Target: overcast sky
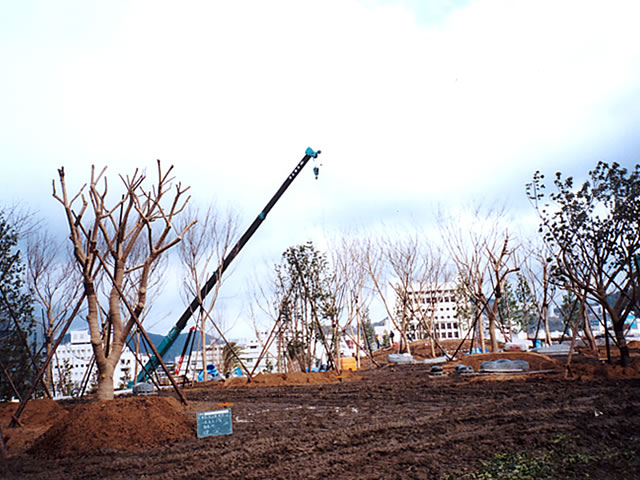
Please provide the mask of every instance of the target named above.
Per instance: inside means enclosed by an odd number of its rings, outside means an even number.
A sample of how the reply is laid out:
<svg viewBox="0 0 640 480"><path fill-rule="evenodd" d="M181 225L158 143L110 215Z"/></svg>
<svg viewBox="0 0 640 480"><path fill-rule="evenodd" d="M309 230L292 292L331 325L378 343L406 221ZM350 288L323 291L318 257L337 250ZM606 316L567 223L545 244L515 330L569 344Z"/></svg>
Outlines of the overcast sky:
<svg viewBox="0 0 640 480"><path fill-rule="evenodd" d="M241 311L239 290L260 263L274 263L288 246L312 240L321 245L325 236L354 227L432 222L435 205L457 205L476 198L508 205L518 218L532 215L523 190L535 170L582 176L600 160L631 166L639 161L640 85L639 1L355 1L154 1L125 2L0 0L0 154L2 161L0 203L23 202L59 226L63 220L61 207L51 199L51 182L60 166L65 166L71 190L89 180L90 165L107 166L109 175L132 172L135 167L152 168L156 159L175 166L175 177L192 188L193 202L204 207L212 201L235 208L241 216L241 230L252 221L309 147L322 150L320 178L315 180L309 165L275 208L234 269L235 289L222 292L236 311ZM163 307L150 330L165 333L182 311L181 305Z"/></svg>

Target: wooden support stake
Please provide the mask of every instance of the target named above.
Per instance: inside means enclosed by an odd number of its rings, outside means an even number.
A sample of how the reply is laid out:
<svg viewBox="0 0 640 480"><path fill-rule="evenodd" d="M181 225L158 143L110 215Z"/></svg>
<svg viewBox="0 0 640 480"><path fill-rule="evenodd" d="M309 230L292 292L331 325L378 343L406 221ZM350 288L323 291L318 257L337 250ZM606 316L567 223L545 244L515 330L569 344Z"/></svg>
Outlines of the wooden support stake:
<svg viewBox="0 0 640 480"><path fill-rule="evenodd" d="M0 369L6 378L9 384L11 389L16 397L20 401L22 401L22 398L11 378L10 374L9 373L6 369L4 365L0 361Z"/></svg>
<svg viewBox="0 0 640 480"><path fill-rule="evenodd" d="M230 344L211 316L209 312L208 312L201 308L202 310L209 319L210 319L216 330L225 343L230 349L233 356L237 359L241 366L243 370L248 374L248 380L250 383L253 379L251 372L247 368L242 360L237 354L234 349L230 347ZM206 371L203 371L203 379L206 378Z"/></svg>

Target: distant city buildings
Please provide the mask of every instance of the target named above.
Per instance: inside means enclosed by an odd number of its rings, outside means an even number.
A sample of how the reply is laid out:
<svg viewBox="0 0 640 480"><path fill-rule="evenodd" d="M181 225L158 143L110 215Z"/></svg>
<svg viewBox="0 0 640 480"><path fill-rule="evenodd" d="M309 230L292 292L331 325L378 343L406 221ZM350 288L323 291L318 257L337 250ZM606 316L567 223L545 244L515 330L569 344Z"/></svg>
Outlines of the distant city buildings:
<svg viewBox="0 0 640 480"><path fill-rule="evenodd" d="M235 344L241 361L248 370L257 373L272 371L276 371L277 355L277 340L274 340L267 351L260 357L263 347L267 340L269 331L258 332L258 336L250 339L244 339L236 341ZM181 364L179 375L186 375L191 379L197 378L197 376L202 370L203 363L202 360L203 356L201 348L194 348L192 352L186 354ZM225 343L218 341L206 346L206 363L214 365L220 374L223 374ZM174 358L174 365L177 366L180 362L180 356Z"/></svg>

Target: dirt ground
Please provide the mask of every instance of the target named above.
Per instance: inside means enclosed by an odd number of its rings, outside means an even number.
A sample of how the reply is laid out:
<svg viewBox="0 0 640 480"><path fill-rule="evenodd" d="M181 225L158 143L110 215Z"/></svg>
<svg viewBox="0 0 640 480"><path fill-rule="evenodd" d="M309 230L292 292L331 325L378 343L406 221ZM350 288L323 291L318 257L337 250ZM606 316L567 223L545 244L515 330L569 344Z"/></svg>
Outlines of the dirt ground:
<svg viewBox="0 0 640 480"><path fill-rule="evenodd" d="M239 378L221 384L209 383L185 390L189 405L183 406L170 389L151 396L118 398L110 402L82 401L69 402L31 401L21 418L22 427L7 428L16 404L0 404L0 423L6 442L5 457L0 465L0 479L148 478L311 479L317 478L362 479L396 478L437 479L468 478L499 452L528 452L534 455L560 443L578 459L591 458L590 451L605 452L587 465L571 464L560 478L640 479L640 357L628 368L605 365L596 357L578 356L570 372L563 368L563 360L527 353L475 355L444 365L445 376L429 375L430 364L392 365L343 373L289 374L260 375L250 384ZM478 367L481 361L503 356L528 360L533 371L527 374L462 376L453 374L457 362ZM196 437L196 412L216 410L223 406L231 406L234 432L230 435L201 438Z"/></svg>

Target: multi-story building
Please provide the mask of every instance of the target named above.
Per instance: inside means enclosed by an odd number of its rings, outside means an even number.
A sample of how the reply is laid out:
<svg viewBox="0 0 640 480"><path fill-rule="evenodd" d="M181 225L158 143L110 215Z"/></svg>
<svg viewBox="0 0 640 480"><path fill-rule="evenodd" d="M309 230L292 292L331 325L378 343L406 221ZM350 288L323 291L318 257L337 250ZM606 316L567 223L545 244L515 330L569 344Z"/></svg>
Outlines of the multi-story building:
<svg viewBox="0 0 640 480"><path fill-rule="evenodd" d="M80 389L83 381L89 375L88 386L92 383L92 376L98 371L93 361L93 353L88 329L80 331L70 331L68 339L59 345L55 354L52 359L53 379L56 385L63 385L67 391ZM114 372L114 388L125 387L129 381L133 379L136 369L136 360L134 354L126 345ZM148 359L148 355L141 355L141 360L144 364ZM92 372L86 371L92 366Z"/></svg>
<svg viewBox="0 0 640 480"><path fill-rule="evenodd" d="M409 327L407 333L413 339L428 338L428 328L433 325L434 332L439 340L463 338L468 328L467 322L457 316L456 287L455 283L447 282L448 283L423 285L414 284L406 293L404 299L396 294L395 299L395 312L401 315L404 310L409 317Z"/></svg>

